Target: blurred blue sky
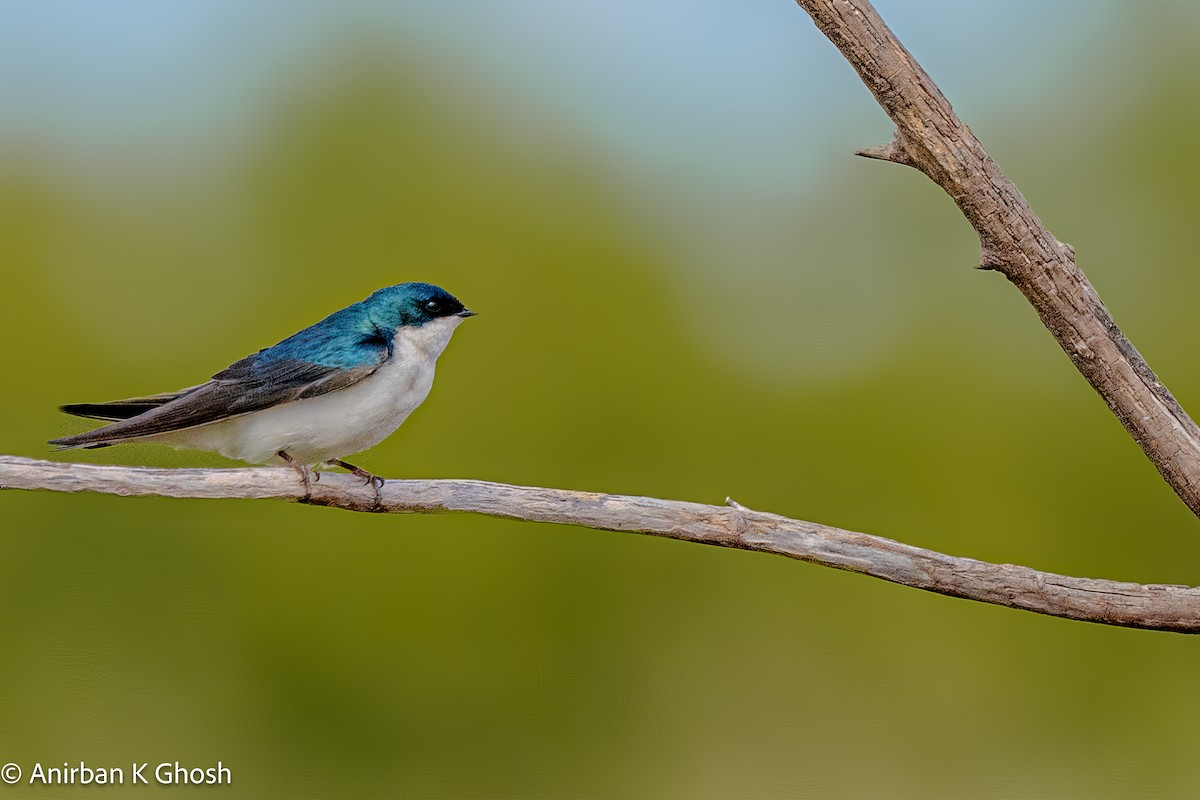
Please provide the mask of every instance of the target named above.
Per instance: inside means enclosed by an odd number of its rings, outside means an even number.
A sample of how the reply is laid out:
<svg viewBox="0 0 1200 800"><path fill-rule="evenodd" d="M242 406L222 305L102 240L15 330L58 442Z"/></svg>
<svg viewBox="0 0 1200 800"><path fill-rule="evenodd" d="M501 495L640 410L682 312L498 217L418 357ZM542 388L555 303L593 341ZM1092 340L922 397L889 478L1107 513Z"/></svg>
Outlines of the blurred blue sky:
<svg viewBox="0 0 1200 800"><path fill-rule="evenodd" d="M5 3L0 11L0 144L29 150L73 169L135 153L139 159L161 159L160 169L203 166L241 141L260 117L255 111L332 75L365 34L394 49L403 64L430 63L444 83L487 98L490 87L520 87L540 125L563 124L632 171L675 167L723 181L787 182L821 164L820 150L796 142L825 141L871 113L884 133L888 126L863 94L845 91L850 71L791 0L635 0L555 2L551 0L414 0L386 2L127 0L84 2L31 1ZM877 7L950 94L982 105L1031 88L1056 59L1069 59L1119 20L1126 3L1073 1L1004 3L882 0ZM853 110L830 115L833 105ZM1010 56L1017 41L1021 58Z"/></svg>
<svg viewBox="0 0 1200 800"><path fill-rule="evenodd" d="M673 266L679 315L705 349L765 379L842 379L875 368L922 312L899 299L905 277L889 266L896 242L884 247L846 218L844 230L825 232L838 249L837 258L807 258L805 211L825 204L855 169L854 148L887 140L891 126L843 59L792 0L504 0L409 0L401 2L294 0L97 0L87 2L13 1L0 5L0 165L34 163L111 207L126 193L136 205L187 196L196 179L237 171L255 147L277 141L269 129L296 107L318 102L363 62L403 72L467 127L463 140L502 137L509 151L558 165L549 154L562 149L567 163L603 174L632 224L643 226L645 247ZM880 11L1022 188L1032 186L1006 147L1054 151L1047 138L1089 136L1089 119L1115 82L1161 40L1163 15L1141 15L1152 0L1018 0L1009 3L879 0ZM715 298L733 294L766 298L764 312L733 335L709 324ZM967 226L947 215L946 252L925 254L969 266L975 257ZM76 284L89 252L63 256L64 283ZM235 265L257 256L222 253L207 260ZM894 174L865 164L879 187ZM1178 3L1174 6L1200 15L1200 4ZM806 341L802 354L787 343Z"/></svg>

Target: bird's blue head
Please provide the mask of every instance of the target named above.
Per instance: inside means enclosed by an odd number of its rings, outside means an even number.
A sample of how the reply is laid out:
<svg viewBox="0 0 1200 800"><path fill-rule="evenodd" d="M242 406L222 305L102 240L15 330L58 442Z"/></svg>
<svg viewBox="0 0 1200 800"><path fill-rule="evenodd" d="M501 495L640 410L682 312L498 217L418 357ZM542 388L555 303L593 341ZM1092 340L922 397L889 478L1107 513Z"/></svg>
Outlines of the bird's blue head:
<svg viewBox="0 0 1200 800"><path fill-rule="evenodd" d="M393 329L403 326L410 327L419 327L438 319L450 317L472 317L476 313L469 310L454 296L437 286L421 282L408 282L378 290L362 302L374 322L381 327Z"/></svg>

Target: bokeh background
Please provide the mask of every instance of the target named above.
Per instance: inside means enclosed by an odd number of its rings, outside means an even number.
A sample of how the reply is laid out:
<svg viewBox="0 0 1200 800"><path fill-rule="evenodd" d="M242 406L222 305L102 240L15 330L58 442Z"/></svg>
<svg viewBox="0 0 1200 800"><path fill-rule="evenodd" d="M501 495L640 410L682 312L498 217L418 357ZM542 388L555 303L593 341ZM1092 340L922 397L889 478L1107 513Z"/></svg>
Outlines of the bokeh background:
<svg viewBox="0 0 1200 800"><path fill-rule="evenodd" d="M442 284L480 312L451 342L430 399L392 439L354 460L383 476L465 477L746 505L962 555L1077 575L1145 582L1200 583L1200 529L1000 275L976 271L978 243L950 201L917 172L850 156L891 135L887 121L838 54L788 0L549 2L30 2L0 6L0 354L5 368L0 453L110 463L230 466L218 457L146 446L50 455L44 440L86 427L54 406L185 387L384 285L417 278ZM1189 637L1080 624L945 598L778 558L630 535L458 516L377 517L270 502L146 499L0 493L0 762L111 765L169 760L232 768L232 787L173 790L178 797L670 797L1109 798L1197 796L1200 651ZM1200 409L1194 227L1200 207L1200 10L1187 2L879 2L880 9L1059 238L1070 242L1120 324L1187 408ZM0 788L0 797L67 797L82 788ZM127 785L109 797L159 793Z"/></svg>

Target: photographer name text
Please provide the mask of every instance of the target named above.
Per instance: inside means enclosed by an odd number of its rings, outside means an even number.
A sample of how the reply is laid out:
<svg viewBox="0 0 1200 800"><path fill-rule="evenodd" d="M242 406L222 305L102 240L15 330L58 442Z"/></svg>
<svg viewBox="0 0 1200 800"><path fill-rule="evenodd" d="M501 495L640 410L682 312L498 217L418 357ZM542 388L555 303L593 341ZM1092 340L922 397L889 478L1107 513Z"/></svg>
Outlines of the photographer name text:
<svg viewBox="0 0 1200 800"><path fill-rule="evenodd" d="M5 784L50 785L227 785L233 783L230 769L218 760L214 766L190 766L177 761L170 761L153 764L149 762L133 762L128 768L116 766L93 766L81 760L77 763L63 762L61 766L36 762L28 768L28 776L24 775L25 770L18 764L10 762L0 767L0 778Z"/></svg>

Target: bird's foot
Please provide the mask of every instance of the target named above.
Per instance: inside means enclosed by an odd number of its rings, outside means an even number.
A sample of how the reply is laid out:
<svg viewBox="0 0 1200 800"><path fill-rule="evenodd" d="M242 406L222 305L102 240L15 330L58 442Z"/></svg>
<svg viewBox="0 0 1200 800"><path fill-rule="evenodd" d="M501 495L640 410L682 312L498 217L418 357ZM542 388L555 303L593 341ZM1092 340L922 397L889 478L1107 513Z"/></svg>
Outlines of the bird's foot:
<svg viewBox="0 0 1200 800"><path fill-rule="evenodd" d="M382 497L381 490L385 483L385 479L375 475L360 467L338 459L334 459L325 463L343 468L373 487L375 495L375 504L377 508L382 507Z"/></svg>
<svg viewBox="0 0 1200 800"><path fill-rule="evenodd" d="M303 484L305 491L304 496L299 502L306 503L311 501L312 482L319 479L319 474L310 471L307 466L300 463L286 452L281 450L276 454L282 459L298 474Z"/></svg>

